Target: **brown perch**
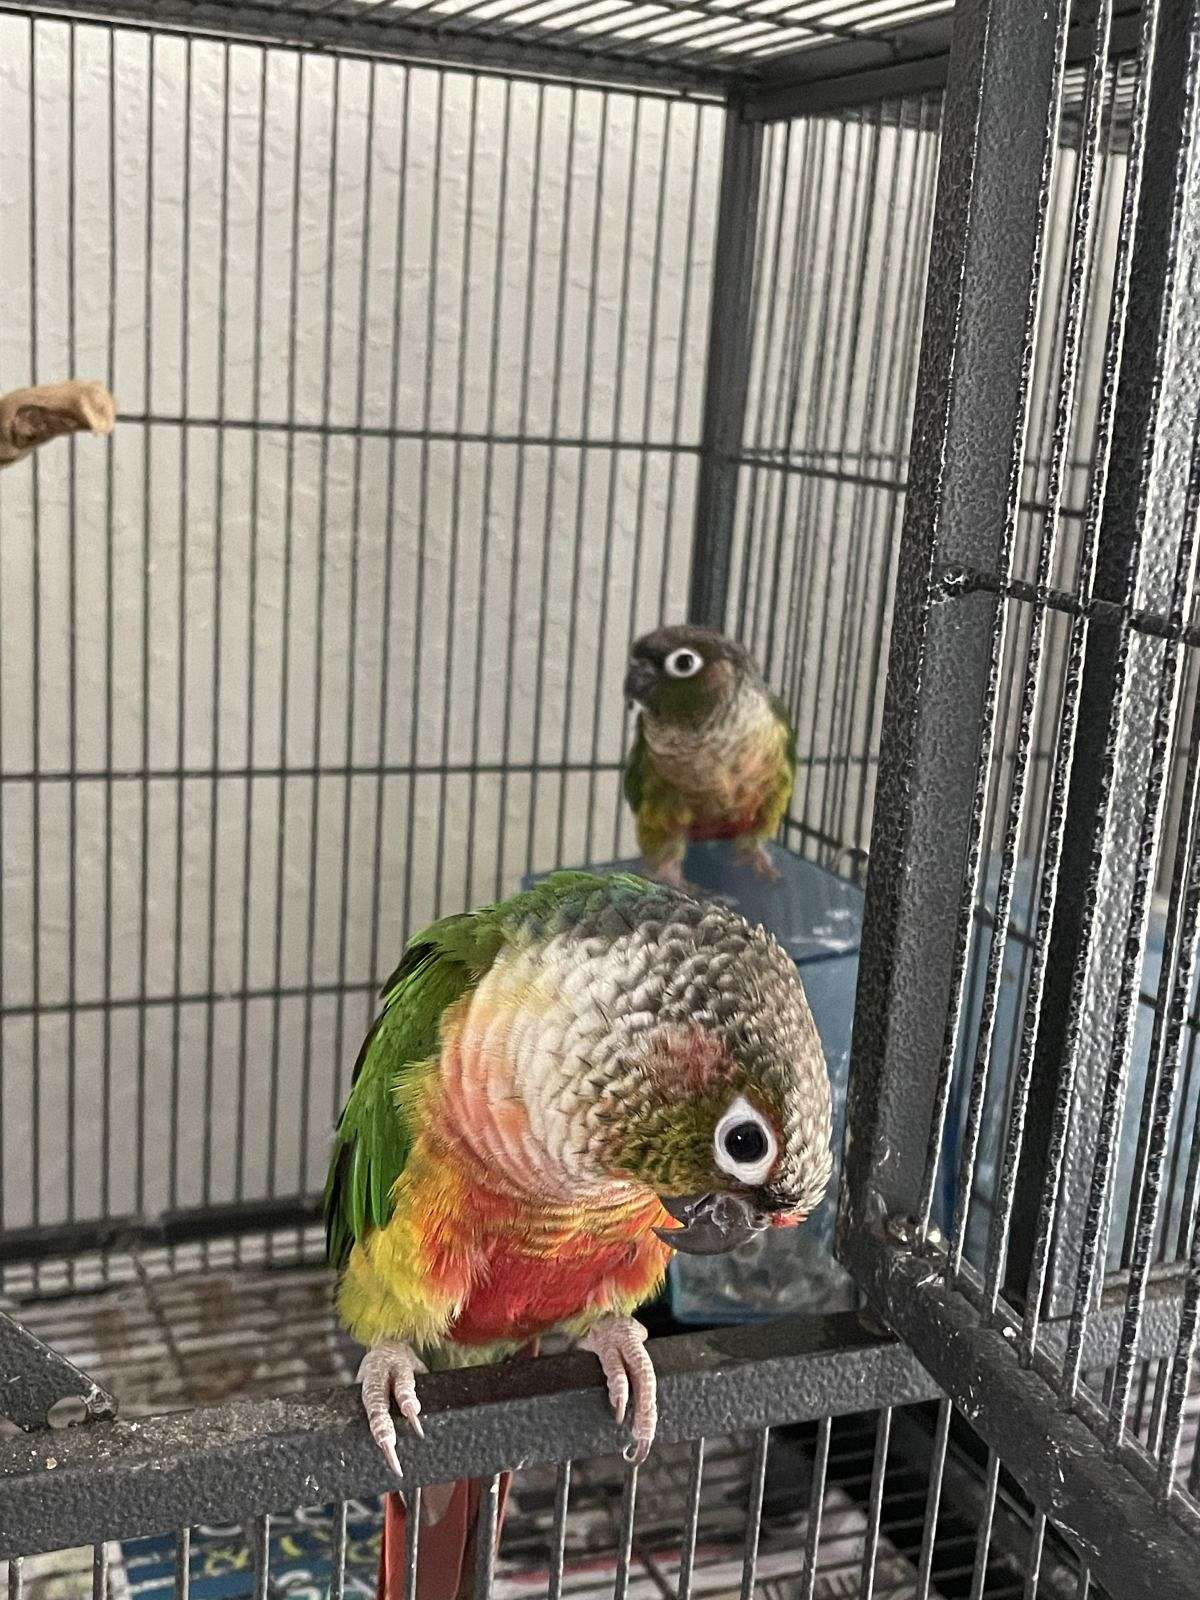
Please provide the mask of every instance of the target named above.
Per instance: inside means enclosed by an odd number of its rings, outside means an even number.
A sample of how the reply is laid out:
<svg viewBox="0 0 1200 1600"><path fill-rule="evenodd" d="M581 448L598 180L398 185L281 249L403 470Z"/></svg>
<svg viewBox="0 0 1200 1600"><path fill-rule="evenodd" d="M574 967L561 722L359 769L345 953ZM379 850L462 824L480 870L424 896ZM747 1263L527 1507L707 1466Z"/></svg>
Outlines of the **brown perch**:
<svg viewBox="0 0 1200 1600"><path fill-rule="evenodd" d="M12 465L52 438L86 430L99 435L111 433L115 420L115 403L110 393L99 383L71 379L62 382L15 390L0 398L0 468Z"/></svg>

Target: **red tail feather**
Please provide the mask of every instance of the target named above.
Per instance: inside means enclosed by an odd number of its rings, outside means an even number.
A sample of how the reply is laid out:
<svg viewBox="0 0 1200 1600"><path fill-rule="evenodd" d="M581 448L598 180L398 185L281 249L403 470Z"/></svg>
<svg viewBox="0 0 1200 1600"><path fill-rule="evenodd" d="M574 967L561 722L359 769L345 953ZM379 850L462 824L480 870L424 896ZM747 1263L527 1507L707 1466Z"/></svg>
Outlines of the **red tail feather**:
<svg viewBox="0 0 1200 1600"><path fill-rule="evenodd" d="M449 1502L436 1523L422 1519L418 1542L417 1578L413 1600L470 1600L474 1584L477 1515L485 1486L481 1479L459 1479L451 1488ZM407 1510L399 1493L385 1496L376 1600L405 1600ZM498 1545L512 1474L504 1472L500 1481L496 1537Z"/></svg>

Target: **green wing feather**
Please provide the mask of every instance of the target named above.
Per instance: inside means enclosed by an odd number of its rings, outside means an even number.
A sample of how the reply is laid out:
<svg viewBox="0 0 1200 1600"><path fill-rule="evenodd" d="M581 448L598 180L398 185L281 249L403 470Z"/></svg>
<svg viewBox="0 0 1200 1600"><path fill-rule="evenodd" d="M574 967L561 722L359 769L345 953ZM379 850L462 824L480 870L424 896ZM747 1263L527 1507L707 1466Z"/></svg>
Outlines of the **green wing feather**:
<svg viewBox="0 0 1200 1600"><path fill-rule="evenodd" d="M645 790L647 757L647 752L642 730L641 719L639 715L635 740L625 767L624 780L624 792L627 803L636 815L640 810Z"/></svg>
<svg viewBox="0 0 1200 1600"><path fill-rule="evenodd" d="M332 1265L344 1265L355 1243L391 1220L394 1188L405 1167L415 1134L404 1111L403 1083L438 1054L443 1012L478 983L516 927L554 914L569 898L618 883L628 889L641 888L635 880L601 879L586 873L558 872L508 900L476 912L447 917L412 937L397 969L382 990L383 1008L364 1042L354 1070L351 1089L337 1126L324 1196L327 1253Z"/></svg>
<svg viewBox="0 0 1200 1600"><path fill-rule="evenodd" d="M787 707L781 698L771 691L769 698L772 711L787 731L787 742L785 754L790 774L794 780L797 763L797 751L795 734Z"/></svg>
<svg viewBox="0 0 1200 1600"><path fill-rule="evenodd" d="M382 989L383 1008L362 1046L354 1071L351 1090L338 1123L324 1198L328 1257L335 1266L344 1264L353 1246L371 1230L385 1226L392 1214L392 1191L406 1164L414 1135L404 1111L400 1091L405 1080L438 1053L440 1023L445 1010L476 984L503 941L501 906L478 913L456 915L437 922L412 938L396 971Z"/></svg>

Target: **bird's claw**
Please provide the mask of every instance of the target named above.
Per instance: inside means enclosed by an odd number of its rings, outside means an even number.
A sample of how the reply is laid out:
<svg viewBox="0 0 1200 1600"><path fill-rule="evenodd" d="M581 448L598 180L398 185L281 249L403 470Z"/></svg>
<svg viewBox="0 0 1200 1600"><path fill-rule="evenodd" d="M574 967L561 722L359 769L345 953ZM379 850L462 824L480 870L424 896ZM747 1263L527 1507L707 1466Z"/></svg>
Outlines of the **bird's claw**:
<svg viewBox="0 0 1200 1600"><path fill-rule="evenodd" d="M655 1371L645 1346L646 1330L633 1318L613 1315L603 1319L580 1342L580 1348L597 1355L607 1382L609 1399L618 1426L628 1421L631 1438L623 1452L624 1460L639 1466L646 1459L654 1439L657 1425L657 1388Z"/></svg>
<svg viewBox="0 0 1200 1600"><path fill-rule="evenodd" d="M761 880L770 883L777 883L781 877L780 871L773 860L765 844L759 843L753 850L746 853L744 858L746 863Z"/></svg>
<svg viewBox="0 0 1200 1600"><path fill-rule="evenodd" d="M702 887L692 882L684 876L681 859L653 865L646 863L645 872L648 877L669 887L697 898L703 898L708 893Z"/></svg>
<svg viewBox="0 0 1200 1600"><path fill-rule="evenodd" d="M427 1369L407 1344L397 1342L377 1345L367 1352L360 1364L356 1377L361 1386L362 1401L372 1436L388 1464L397 1477L403 1477L403 1470L396 1451L397 1435L391 1412L393 1398L400 1414L418 1438L423 1440L425 1436L420 1417L421 1405L415 1389L415 1376Z"/></svg>

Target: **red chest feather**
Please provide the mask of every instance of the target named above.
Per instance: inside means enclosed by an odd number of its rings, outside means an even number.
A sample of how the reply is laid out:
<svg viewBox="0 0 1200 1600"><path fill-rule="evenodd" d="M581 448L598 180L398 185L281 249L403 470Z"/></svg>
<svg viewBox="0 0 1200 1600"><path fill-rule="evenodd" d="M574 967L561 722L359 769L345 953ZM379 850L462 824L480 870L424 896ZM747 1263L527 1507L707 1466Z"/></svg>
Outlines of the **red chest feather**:
<svg viewBox="0 0 1200 1600"><path fill-rule="evenodd" d="M586 1247L545 1257L528 1254L517 1241L497 1241L488 1252L487 1266L479 1276L448 1334L457 1343L476 1344L531 1337L577 1316L597 1303L632 1302L647 1296L659 1283L669 1251L652 1235L640 1232L638 1238L605 1245L590 1239Z"/></svg>

